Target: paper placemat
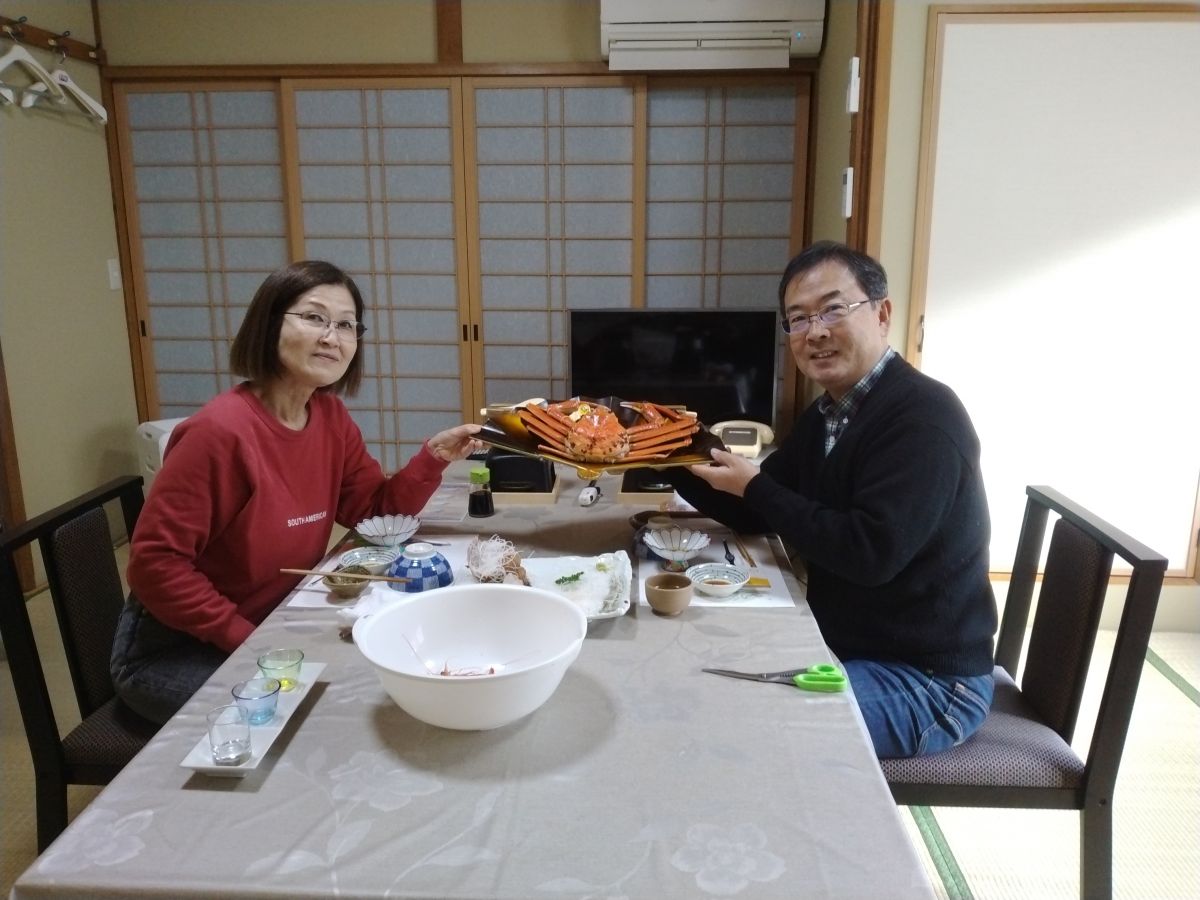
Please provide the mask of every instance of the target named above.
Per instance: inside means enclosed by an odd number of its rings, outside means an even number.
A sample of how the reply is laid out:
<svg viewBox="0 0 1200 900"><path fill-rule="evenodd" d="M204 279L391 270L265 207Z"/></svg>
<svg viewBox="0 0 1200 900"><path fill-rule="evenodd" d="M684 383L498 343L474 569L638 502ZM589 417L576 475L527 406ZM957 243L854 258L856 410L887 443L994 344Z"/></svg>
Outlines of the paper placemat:
<svg viewBox="0 0 1200 900"><path fill-rule="evenodd" d="M467 511L469 484L455 482L451 483L443 482L427 502L418 515L422 524L453 523L461 522L465 518Z"/></svg>
<svg viewBox="0 0 1200 900"><path fill-rule="evenodd" d="M752 577L770 581L770 586L763 588L746 588L724 598L712 597L694 589L691 606L737 608L768 607L789 607L795 604L768 538L764 535L738 536L757 565L750 567L742 556L729 529L720 526L713 528L700 527L710 536L710 544L688 563L688 567L705 563L726 563L722 541L727 541L736 558L735 564L749 572ZM652 554L650 559L643 558L639 549L638 554L639 604L646 606L644 582L647 577L664 571L661 559Z"/></svg>

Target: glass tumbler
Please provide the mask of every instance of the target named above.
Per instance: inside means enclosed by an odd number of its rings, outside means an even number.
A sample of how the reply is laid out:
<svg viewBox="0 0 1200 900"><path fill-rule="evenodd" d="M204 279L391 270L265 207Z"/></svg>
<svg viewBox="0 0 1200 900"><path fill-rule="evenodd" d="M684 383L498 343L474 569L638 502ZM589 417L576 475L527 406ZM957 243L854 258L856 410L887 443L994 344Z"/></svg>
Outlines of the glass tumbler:
<svg viewBox="0 0 1200 900"><path fill-rule="evenodd" d="M214 764L232 766L240 765L250 760L252 747L251 742L249 716L242 707L235 705L226 705L211 710L207 716L209 742Z"/></svg>
<svg viewBox="0 0 1200 900"><path fill-rule="evenodd" d="M280 690L286 692L293 690L298 684L304 655L303 651L296 649L275 649L265 653L258 658L258 666L264 678L278 680L280 684Z"/></svg>
<svg viewBox="0 0 1200 900"><path fill-rule="evenodd" d="M246 710L251 726L261 725L270 721L274 716L281 687L280 682L273 678L255 678L237 683L232 689L232 694L237 705Z"/></svg>

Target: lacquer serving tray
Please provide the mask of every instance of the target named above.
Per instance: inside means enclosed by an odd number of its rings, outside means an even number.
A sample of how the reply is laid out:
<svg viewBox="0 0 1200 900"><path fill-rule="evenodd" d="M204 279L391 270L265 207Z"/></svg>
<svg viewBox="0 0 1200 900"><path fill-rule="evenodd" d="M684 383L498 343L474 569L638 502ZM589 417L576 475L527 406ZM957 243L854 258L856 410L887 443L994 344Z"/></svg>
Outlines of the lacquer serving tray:
<svg viewBox="0 0 1200 900"><path fill-rule="evenodd" d="M664 458L606 463L582 461L557 453L538 448L542 441L527 430L517 414L517 408L523 404L490 405L483 412L487 417L480 432L475 437L487 443L505 450L552 461L576 468L580 477L587 479L598 477L602 473L618 473L633 469L692 465L711 462L711 449L726 449L724 444L702 424L689 445L672 451ZM622 398L610 397L596 399L581 397L586 401L603 405L614 411L623 427L635 425L641 421L636 411L621 406Z"/></svg>

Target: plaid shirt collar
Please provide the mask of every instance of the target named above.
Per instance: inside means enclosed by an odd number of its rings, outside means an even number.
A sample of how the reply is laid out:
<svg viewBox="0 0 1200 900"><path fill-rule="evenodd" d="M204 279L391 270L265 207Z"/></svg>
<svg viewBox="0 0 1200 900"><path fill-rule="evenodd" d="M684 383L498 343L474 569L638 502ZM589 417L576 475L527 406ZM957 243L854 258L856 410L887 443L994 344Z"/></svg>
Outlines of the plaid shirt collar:
<svg viewBox="0 0 1200 900"><path fill-rule="evenodd" d="M827 392L818 399L818 409L824 417L825 425L825 455L829 454L838 439L861 406L870 390L878 380L887 364L897 354L889 345L875 366L839 401L834 401Z"/></svg>

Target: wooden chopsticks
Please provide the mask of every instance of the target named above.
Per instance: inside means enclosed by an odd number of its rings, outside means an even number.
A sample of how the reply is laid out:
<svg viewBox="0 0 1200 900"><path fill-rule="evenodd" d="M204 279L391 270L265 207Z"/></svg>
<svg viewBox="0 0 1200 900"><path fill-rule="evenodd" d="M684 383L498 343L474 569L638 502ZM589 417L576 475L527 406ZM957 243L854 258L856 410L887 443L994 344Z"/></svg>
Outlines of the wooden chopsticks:
<svg viewBox="0 0 1200 900"><path fill-rule="evenodd" d="M753 568L757 567L754 559L748 551L739 534L735 532L731 532L732 538L740 553L745 560L749 567Z"/></svg>
<svg viewBox="0 0 1200 900"><path fill-rule="evenodd" d="M323 577L331 575L362 580L396 583L408 583L411 579L402 577L398 577L368 574L350 573L340 570L328 571L281 568L280 572L286 574L309 575L318 575Z"/></svg>

